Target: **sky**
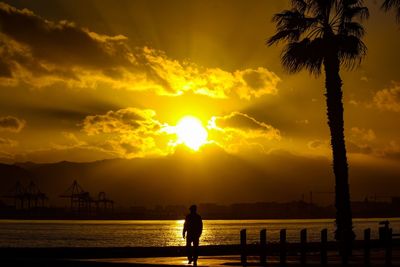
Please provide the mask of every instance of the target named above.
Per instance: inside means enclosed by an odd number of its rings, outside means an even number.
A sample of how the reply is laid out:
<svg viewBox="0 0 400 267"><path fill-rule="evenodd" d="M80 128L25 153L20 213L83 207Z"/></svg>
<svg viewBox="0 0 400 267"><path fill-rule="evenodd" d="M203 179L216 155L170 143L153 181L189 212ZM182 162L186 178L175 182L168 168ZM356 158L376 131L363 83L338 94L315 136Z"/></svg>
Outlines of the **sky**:
<svg viewBox="0 0 400 267"><path fill-rule="evenodd" d="M9 163L30 161L41 163L64 161L87 162L105 159L122 158L130 159L168 157L185 145L176 130L180 120L186 116L191 116L199 120L207 132L206 139L195 153L201 153L206 146L216 146L231 154L250 162L273 155L291 155L283 165L291 166L298 159L331 158L325 105L323 77L315 77L304 71L294 75L286 73L279 62L282 45L267 47L264 41L274 34L275 26L271 21L272 15L289 7L289 1L273 0L190 0L94 1L60 0L38 1L3 1L0 6L0 162ZM345 115L345 133L351 176L353 166L371 166L388 178L387 189L400 174L400 118L400 52L400 25L395 23L395 13L385 13L379 9L380 1L366 1L371 17L365 22L368 53L360 67L352 71L342 71ZM362 177L362 168L357 168L355 175Z"/></svg>

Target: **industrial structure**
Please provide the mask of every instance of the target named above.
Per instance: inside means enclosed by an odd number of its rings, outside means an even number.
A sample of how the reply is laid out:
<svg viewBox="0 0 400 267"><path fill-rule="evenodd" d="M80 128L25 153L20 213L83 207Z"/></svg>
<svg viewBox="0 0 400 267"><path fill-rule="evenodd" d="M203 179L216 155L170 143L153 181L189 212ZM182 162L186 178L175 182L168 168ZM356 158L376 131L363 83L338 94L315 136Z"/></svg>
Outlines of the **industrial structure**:
<svg viewBox="0 0 400 267"><path fill-rule="evenodd" d="M98 194L98 198L96 202L96 208L98 213L107 212L108 212L110 208L112 212L114 209L114 201L106 197L106 193L105 192L101 192Z"/></svg>
<svg viewBox="0 0 400 267"><path fill-rule="evenodd" d="M43 208L47 206L48 202L48 198L46 194L40 191L39 187L32 181L25 188L18 180L13 188L6 194L1 197L5 198L14 199L14 205L15 209L34 209Z"/></svg>
<svg viewBox="0 0 400 267"><path fill-rule="evenodd" d="M70 198L70 209L72 212L85 213L89 214L94 213L103 213L113 211L114 205L114 201L107 198L105 192L100 192L97 199L92 198L89 192L84 190L82 186L75 180L74 180L72 184L64 193L59 196L62 198Z"/></svg>

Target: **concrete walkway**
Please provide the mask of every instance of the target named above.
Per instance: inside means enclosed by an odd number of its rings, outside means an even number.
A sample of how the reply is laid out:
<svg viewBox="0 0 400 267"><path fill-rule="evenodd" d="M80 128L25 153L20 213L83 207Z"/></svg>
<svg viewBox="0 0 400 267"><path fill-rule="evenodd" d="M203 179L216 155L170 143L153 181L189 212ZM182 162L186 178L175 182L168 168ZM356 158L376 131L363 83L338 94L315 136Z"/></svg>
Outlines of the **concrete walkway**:
<svg viewBox="0 0 400 267"><path fill-rule="evenodd" d="M160 257L156 258L140 258L118 259L105 259L93 260L97 262L112 263L128 263L136 265L159 266L190 266L186 257ZM196 265L200 267L211 266L217 266L236 265L240 262L240 258L232 256L215 256L211 257L200 257Z"/></svg>
<svg viewBox="0 0 400 267"><path fill-rule="evenodd" d="M37 258L33 259L26 258L22 259L7 260L0 260L1 266L18 266L41 267L116 267L129 267L136 266L147 267L151 266L164 267L189 266L185 257L158 257L156 258L124 258L102 259L41 259ZM198 263L198 267L213 266L223 266L227 267L232 266L241 266L239 256L214 256L212 257L200 257ZM286 266L300 266L298 259L298 257L288 257ZM280 266L279 262L277 257L269 257L267 266L276 267ZM357 257L347 266L364 266L362 258ZM249 257L247 266L260 266L258 262L258 257ZM318 257L311 257L307 263L307 266L320 266L318 259ZM385 266L381 257L372 259L371 266ZM328 266L342 266L338 259L334 257L329 259ZM392 266L400 266L400 259L398 258L392 262Z"/></svg>
<svg viewBox="0 0 400 267"><path fill-rule="evenodd" d="M116 259L107 259L87 260L90 261L94 261L98 263L109 264L113 266L123 265L140 266L162 266L166 267L177 266L189 266L186 258L182 257L166 257L162 258L138 258ZM213 256L209 257L200 257L198 261L198 267L207 266L241 266L239 256ZM300 266L298 257L288 257L287 262L287 266ZM320 266L319 257L310 257L307 263L307 266ZM364 266L362 257L355 257L352 262L349 263L349 266ZM248 257L248 262L247 266L260 266L258 257ZM278 257L269 257L267 266L280 266ZM342 266L339 258L331 257L328 264L330 266ZM372 259L371 266L385 266L382 257L378 259ZM400 260L398 259L392 262L392 266L400 266Z"/></svg>

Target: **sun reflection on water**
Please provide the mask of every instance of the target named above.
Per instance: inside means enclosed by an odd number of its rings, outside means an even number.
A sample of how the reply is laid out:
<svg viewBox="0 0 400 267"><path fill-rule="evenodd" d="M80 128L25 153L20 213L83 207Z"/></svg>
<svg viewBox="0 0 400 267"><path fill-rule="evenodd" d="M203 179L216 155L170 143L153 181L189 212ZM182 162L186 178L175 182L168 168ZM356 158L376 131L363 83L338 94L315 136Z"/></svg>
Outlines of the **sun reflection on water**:
<svg viewBox="0 0 400 267"><path fill-rule="evenodd" d="M184 220L140 221L61 221L35 221L13 220L0 220L0 246L18 247L123 247L127 246L134 247L185 246L185 241L182 237ZM200 240L200 245L239 244L240 240L239 232L243 228L247 229L248 244L259 242L259 230L266 228L268 232L268 241L273 242L279 241L279 229L287 229L287 237L289 242L299 242L299 231L303 228L309 229L309 241L316 241L320 240L320 231L324 228L328 228L328 239L333 241L334 225L334 220L327 220L208 220L204 220L203 233ZM364 229L371 228L371 238L378 238L378 222L383 219L354 219L354 229L357 237L362 237ZM400 231L400 219L390 219L392 227L396 232Z"/></svg>

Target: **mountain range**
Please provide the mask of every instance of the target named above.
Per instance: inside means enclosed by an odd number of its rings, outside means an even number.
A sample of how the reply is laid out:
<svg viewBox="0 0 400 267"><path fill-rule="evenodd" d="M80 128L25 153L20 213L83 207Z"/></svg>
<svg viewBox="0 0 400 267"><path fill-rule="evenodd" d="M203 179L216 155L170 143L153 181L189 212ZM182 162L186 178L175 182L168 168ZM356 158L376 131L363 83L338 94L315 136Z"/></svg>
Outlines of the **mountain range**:
<svg viewBox="0 0 400 267"><path fill-rule="evenodd" d="M310 191L314 191L314 201L329 204L333 202L334 178L331 169L331 164L327 158L319 157L310 158L294 155L280 151L268 154L243 157L230 154L216 147L207 147L200 153L194 153L182 149L171 155L165 157L125 159L113 159L91 162L64 162L42 164L29 162L9 164L0 164L0 177L1 185L0 195L10 194L15 183L19 181L26 186L31 179L39 186L40 190L48 195L51 206L68 206L68 200L59 197L75 180L96 199L100 191L106 192L107 196L115 201L116 206L181 204L186 205L193 203L220 203L224 204L244 202L287 201L299 199L304 195L306 202ZM395 195L400 182L391 173L385 173L375 166L361 166L356 163L350 166L351 184L353 199L362 198L367 195L384 192L388 195Z"/></svg>

